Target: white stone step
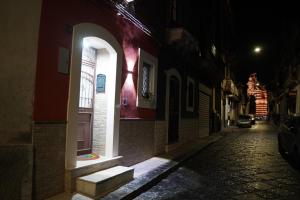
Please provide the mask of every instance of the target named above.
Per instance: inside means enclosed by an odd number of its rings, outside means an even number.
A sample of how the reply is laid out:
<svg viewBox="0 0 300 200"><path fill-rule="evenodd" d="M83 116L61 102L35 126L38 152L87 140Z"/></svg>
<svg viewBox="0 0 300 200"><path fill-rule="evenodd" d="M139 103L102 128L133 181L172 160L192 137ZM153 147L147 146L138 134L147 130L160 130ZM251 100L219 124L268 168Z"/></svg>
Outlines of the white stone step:
<svg viewBox="0 0 300 200"><path fill-rule="evenodd" d="M117 166L112 168L111 168L101 171L85 176L77 178L76 184L77 190L77 192L93 198L96 198L101 197L134 179L133 178L134 168L121 166Z"/></svg>
<svg viewBox="0 0 300 200"><path fill-rule="evenodd" d="M87 161L77 161L77 165L76 168L68 170L69 169L66 170L65 177L65 187L66 191L72 193L76 191L76 182L77 178L103 170L114 167L120 165L122 157L123 156L117 156L119 157L107 158L103 158L95 160Z"/></svg>

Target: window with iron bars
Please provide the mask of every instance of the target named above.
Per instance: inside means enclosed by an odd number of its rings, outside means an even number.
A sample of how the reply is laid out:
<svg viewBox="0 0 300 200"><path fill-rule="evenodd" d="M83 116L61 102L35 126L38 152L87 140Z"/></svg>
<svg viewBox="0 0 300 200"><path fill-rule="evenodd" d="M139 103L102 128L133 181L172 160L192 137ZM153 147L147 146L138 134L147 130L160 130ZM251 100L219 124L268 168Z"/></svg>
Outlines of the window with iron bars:
<svg viewBox="0 0 300 200"><path fill-rule="evenodd" d="M82 58L81 71L80 90L79 107L82 108L92 108L93 106L94 86L94 76L96 64L96 49L95 49L88 47L84 47L82 51Z"/></svg>
<svg viewBox="0 0 300 200"><path fill-rule="evenodd" d="M150 83L151 85L150 81L151 65L145 62L143 62L143 66L142 73L143 71L142 78L142 96L145 98L149 98L151 97L150 88Z"/></svg>

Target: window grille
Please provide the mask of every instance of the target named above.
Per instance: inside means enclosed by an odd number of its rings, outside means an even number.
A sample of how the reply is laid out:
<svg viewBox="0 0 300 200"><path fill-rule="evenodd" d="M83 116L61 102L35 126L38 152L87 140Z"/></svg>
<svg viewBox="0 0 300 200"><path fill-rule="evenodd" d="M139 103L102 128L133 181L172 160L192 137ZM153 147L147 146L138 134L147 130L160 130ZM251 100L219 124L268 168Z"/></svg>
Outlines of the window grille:
<svg viewBox="0 0 300 200"><path fill-rule="evenodd" d="M156 109L156 93L157 87L156 89L157 83L157 58L144 51L141 49L139 49L138 73L137 95L136 102L137 107L142 108Z"/></svg>
<svg viewBox="0 0 300 200"><path fill-rule="evenodd" d="M84 108L92 108L93 106L94 85L94 77L96 62L96 49L95 49L88 47L84 47L82 53L81 75L80 88L80 90L79 107Z"/></svg>
<svg viewBox="0 0 300 200"><path fill-rule="evenodd" d="M142 96L146 98L149 98L150 96L150 75L151 65L147 63L144 62L143 64L143 68L142 72L143 70L142 81Z"/></svg>

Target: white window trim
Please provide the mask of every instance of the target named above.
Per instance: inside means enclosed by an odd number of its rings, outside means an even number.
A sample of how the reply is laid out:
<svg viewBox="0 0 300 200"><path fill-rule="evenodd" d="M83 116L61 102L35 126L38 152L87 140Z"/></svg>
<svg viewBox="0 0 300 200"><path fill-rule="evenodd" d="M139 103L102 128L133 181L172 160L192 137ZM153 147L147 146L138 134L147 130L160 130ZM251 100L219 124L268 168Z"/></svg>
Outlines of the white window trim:
<svg viewBox="0 0 300 200"><path fill-rule="evenodd" d="M153 56L139 48L139 52L138 71L138 75L137 94L137 98L136 103L137 107L141 108L156 109L157 88L157 67L158 63L157 58ZM143 69L143 63L145 62L151 65L149 81L149 90L151 94L150 98L143 97L142 94L143 74L142 75Z"/></svg>
<svg viewBox="0 0 300 200"><path fill-rule="evenodd" d="M186 100L186 111L194 112L192 111L194 111L195 103L195 83L194 79L190 78L192 77L187 77L187 85ZM192 83L193 85L193 96L192 94L193 98L193 105L191 106L189 106L189 83Z"/></svg>

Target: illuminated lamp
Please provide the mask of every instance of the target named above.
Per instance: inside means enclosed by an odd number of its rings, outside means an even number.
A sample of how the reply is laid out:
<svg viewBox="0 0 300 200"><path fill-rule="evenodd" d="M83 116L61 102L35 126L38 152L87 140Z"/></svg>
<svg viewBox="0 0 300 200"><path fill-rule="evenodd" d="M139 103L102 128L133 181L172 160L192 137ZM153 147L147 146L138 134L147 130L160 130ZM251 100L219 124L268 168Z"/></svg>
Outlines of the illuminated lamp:
<svg viewBox="0 0 300 200"><path fill-rule="evenodd" d="M91 46L89 42L84 38L82 44L84 48L89 48Z"/></svg>
<svg viewBox="0 0 300 200"><path fill-rule="evenodd" d="M136 60L128 58L126 58L127 64L127 72L129 73L133 73L134 65L135 67Z"/></svg>
<svg viewBox="0 0 300 200"><path fill-rule="evenodd" d="M258 54L259 53L260 53L262 49L260 48L262 47L255 47L254 49L254 53Z"/></svg>
<svg viewBox="0 0 300 200"><path fill-rule="evenodd" d="M137 49L133 48L129 43L128 45L126 41L123 41L123 46L125 57L126 62L127 66L126 69L127 67L127 72L133 73L135 65L137 61L138 57Z"/></svg>

